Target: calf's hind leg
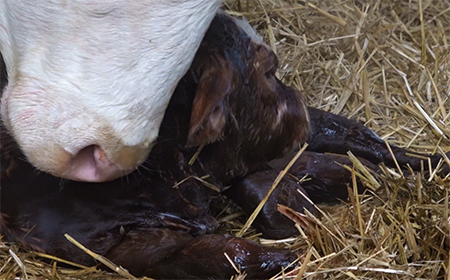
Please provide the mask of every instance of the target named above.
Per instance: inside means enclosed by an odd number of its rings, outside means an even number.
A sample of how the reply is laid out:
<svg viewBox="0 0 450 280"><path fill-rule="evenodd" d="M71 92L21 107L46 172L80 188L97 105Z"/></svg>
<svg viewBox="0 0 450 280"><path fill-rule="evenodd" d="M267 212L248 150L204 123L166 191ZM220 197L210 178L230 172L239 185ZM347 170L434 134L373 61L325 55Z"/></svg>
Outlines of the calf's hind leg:
<svg viewBox="0 0 450 280"><path fill-rule="evenodd" d="M297 258L296 254L286 250L261 246L257 243L246 239L225 235L208 235L193 237L186 233L164 229L142 229L128 232L123 241L105 255L112 261L126 268L135 276L145 275L159 279L228 279L237 273L224 254L225 252L242 272L246 272L249 279L265 279L271 277L289 265Z"/></svg>

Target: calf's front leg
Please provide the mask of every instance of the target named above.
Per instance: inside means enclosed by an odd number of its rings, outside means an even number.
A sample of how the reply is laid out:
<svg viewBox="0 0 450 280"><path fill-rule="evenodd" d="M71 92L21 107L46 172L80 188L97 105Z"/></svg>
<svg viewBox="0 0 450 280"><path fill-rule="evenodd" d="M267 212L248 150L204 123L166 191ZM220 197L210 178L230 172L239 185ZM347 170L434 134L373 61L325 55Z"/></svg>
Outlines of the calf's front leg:
<svg viewBox="0 0 450 280"><path fill-rule="evenodd" d="M375 164L383 163L389 167L395 167L395 163L393 158L386 145L385 141L368 128L354 120L311 107L307 107L310 115L311 130L307 141L309 145L307 150L324 153L324 152L340 154L346 154L349 150L356 156L370 161ZM422 160L425 171L429 170L428 161L423 158L430 158L431 162L432 168L436 167L442 156L438 154L434 155L429 155L415 152L393 145L389 145L401 169L405 169L408 165L415 171L420 171ZM446 176L450 171L450 165L444 164L440 174ZM450 156L450 151L447 155Z"/></svg>

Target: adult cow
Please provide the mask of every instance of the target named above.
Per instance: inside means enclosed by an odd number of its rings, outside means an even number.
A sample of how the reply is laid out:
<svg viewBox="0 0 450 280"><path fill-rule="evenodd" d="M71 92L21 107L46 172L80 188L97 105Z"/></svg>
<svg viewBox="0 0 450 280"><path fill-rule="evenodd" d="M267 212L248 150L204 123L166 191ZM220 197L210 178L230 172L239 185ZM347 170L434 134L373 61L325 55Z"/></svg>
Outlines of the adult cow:
<svg viewBox="0 0 450 280"><path fill-rule="evenodd" d="M187 70L202 39L222 0L137 0L133 1L117 0L1 0L0 5L0 50L6 66L8 81L1 100L1 109L3 122L30 162L39 169L59 177L82 181L98 182L111 180L131 172L145 160L156 138L165 110L175 86Z"/></svg>

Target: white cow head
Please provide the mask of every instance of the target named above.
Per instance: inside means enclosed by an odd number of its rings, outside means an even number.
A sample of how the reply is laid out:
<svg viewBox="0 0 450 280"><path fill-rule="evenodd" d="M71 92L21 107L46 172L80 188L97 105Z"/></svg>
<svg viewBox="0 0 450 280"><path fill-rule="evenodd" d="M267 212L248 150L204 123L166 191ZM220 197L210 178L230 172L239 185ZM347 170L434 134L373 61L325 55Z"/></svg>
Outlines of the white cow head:
<svg viewBox="0 0 450 280"><path fill-rule="evenodd" d="M0 3L0 50L5 62L9 81L1 99L1 111L4 124L18 143L28 160L39 169L64 178L86 181L104 181L113 179L131 172L145 160L157 136L164 112L175 86L187 70L203 36L220 4L219 0L3 0Z"/></svg>

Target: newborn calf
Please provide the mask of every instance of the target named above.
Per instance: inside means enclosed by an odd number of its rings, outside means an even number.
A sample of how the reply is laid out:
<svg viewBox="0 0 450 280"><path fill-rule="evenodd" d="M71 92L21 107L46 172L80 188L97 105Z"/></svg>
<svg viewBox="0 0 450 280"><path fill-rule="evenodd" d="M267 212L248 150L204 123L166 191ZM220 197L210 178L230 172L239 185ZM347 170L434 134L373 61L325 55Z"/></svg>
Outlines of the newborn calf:
<svg viewBox="0 0 450 280"><path fill-rule="evenodd" d="M95 185L70 181L64 181L46 174L33 172L33 167L19 160L19 151L2 145L2 164L1 214L2 232L7 240L20 242L26 247L52 254L84 264L93 264L91 259L65 240L63 234L68 233L90 249L129 269L131 273L159 278L228 278L235 273L223 252L251 278L266 278L288 265L297 256L289 251L265 247L241 238L212 234L217 224L211 213L211 202L223 192L250 214L261 201L280 170L285 167L301 143L308 141L312 150L305 153L294 165L290 172L299 178L308 173L313 179L300 185L291 177L285 178L273 194L253 225L267 237L284 237L297 233L293 223L276 211L277 204L284 204L298 211L313 207L296 190L301 190L316 202L328 202L346 198L351 175L334 162L350 164L348 158L318 153L329 150L335 153L345 153L351 149L372 170L380 162L392 163L384 142L368 129L351 120L311 108L306 108L304 98L298 91L283 84L275 76L277 57L251 30L249 35L241 28L245 23L223 14L217 14L202 42L188 73L182 78L170 102L162 123L158 140L143 167L126 177L112 182ZM404 149L392 148L401 165L410 164L415 168L419 166L416 158L406 156ZM2 143L8 143L6 134L2 132ZM434 165L439 158L435 156L431 159Z"/></svg>
<svg viewBox="0 0 450 280"><path fill-rule="evenodd" d="M47 174L34 172L32 166L20 160L19 150L2 146L2 161L1 230L7 240L20 242L27 247L85 264L93 264L92 260L67 241L63 235L67 233L92 250L127 268L132 274L163 278L228 278L236 272L222 253L226 252L233 262L252 278L266 278L276 273L297 257L289 251L263 247L245 239L222 235L210 235L217 225L209 210L209 202L230 186L232 180L265 167L268 161L292 149L307 139L309 127L308 117L303 96L297 91L281 83L274 75L277 67L277 58L267 46L254 40L239 27L244 23L220 13L213 21L188 72L180 82L171 100L162 123L158 140L143 167L126 177L112 182L93 185L74 181L65 181ZM193 177L203 179L216 187L216 191L209 189ZM188 163L201 146L200 154L192 163ZM8 143L7 134L3 131L2 144Z"/></svg>

